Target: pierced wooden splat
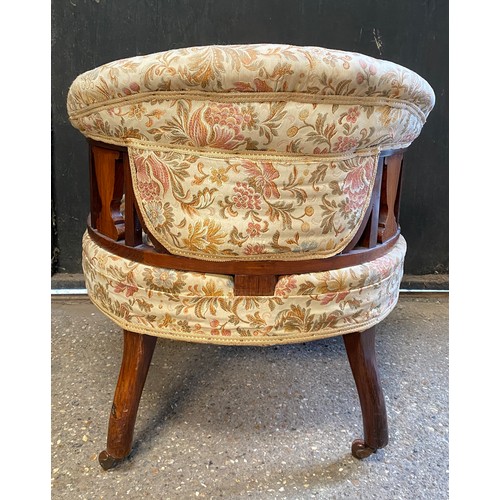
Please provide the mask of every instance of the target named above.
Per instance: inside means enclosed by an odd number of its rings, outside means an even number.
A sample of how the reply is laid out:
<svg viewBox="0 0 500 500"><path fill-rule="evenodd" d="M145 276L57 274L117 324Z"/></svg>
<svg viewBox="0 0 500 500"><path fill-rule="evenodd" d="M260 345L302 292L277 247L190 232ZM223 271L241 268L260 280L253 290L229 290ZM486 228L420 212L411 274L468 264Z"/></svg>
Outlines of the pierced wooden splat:
<svg viewBox="0 0 500 500"><path fill-rule="evenodd" d="M385 159L383 173L380 204L380 212L378 224L378 241L382 243L386 241L394 235L398 228L400 178L403 156L402 154L395 154Z"/></svg>
<svg viewBox="0 0 500 500"><path fill-rule="evenodd" d="M135 247L142 244L142 227L139 219L133 187L128 154L123 152L123 159L125 182L125 244L132 247Z"/></svg>
<svg viewBox="0 0 500 500"><path fill-rule="evenodd" d="M124 184L124 170L121 152L114 150L91 145L91 164L90 168L91 186L91 223L99 232L116 241L123 238L125 230L124 219L120 211L120 205L123 194Z"/></svg>

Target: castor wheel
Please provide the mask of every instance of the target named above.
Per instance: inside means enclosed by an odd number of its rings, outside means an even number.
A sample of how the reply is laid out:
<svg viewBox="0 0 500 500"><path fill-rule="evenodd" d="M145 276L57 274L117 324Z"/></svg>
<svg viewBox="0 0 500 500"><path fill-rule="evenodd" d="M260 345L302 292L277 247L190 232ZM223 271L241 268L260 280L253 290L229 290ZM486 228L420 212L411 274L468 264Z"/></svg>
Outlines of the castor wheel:
<svg viewBox="0 0 500 500"><path fill-rule="evenodd" d="M109 455L107 451L102 451L99 455L98 459L101 466L104 470L108 470L111 469L124 460L122 459L118 459Z"/></svg>
<svg viewBox="0 0 500 500"><path fill-rule="evenodd" d="M353 456L358 459L363 459L368 457L377 451L377 450L370 447L366 445L364 441L360 439L357 439L353 441L351 449Z"/></svg>

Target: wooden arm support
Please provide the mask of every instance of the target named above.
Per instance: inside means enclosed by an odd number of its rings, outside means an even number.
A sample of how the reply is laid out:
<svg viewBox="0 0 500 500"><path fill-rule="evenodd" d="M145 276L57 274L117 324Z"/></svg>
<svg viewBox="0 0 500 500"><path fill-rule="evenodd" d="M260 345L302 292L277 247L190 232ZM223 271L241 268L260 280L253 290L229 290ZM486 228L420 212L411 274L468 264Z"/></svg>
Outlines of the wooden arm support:
<svg viewBox="0 0 500 500"><path fill-rule="evenodd" d="M120 205L124 190L123 183L124 168L123 161L123 153L118 151L95 146L91 146L90 176L91 206L91 224L100 232L106 236L116 241L120 239L124 236L124 218L120 211Z"/></svg>
<svg viewBox="0 0 500 500"><path fill-rule="evenodd" d="M403 160L403 151L384 151L380 156L370 204L356 235L341 253L346 254L356 248L372 248L378 244L388 241L399 231L399 204L401 184L401 176Z"/></svg>
<svg viewBox="0 0 500 500"><path fill-rule="evenodd" d="M403 158L403 154L395 154L386 158L385 157L380 196L380 205L378 227L378 242L385 242L394 234L398 227L399 215L399 206L401 182L401 173Z"/></svg>

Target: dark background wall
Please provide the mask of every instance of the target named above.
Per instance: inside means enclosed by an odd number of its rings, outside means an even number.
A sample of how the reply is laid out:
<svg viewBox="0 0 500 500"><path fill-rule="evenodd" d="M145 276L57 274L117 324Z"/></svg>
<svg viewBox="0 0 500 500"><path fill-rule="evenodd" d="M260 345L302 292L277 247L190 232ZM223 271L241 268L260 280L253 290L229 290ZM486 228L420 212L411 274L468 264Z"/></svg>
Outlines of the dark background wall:
<svg viewBox="0 0 500 500"><path fill-rule="evenodd" d="M414 70L429 82L436 94L436 104L421 134L406 154L401 212L401 227L409 246L405 266L406 274L448 273L448 3L443 0L65 0L52 0L52 193L54 208L52 228L52 269L62 273L81 273L81 238L85 228L88 206L87 146L84 137L68 123L66 109L66 95L71 82L80 73L116 59L194 45L267 42L312 45L357 52L392 61Z"/></svg>

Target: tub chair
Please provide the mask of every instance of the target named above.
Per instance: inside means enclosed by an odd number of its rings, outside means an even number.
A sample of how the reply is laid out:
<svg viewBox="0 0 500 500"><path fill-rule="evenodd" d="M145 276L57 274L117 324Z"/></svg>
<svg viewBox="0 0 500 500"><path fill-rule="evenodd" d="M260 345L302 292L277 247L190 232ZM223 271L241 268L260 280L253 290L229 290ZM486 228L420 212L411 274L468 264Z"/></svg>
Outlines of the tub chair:
<svg viewBox="0 0 500 500"><path fill-rule="evenodd" d="M374 328L397 304L406 247L398 222L403 154L420 132L434 104L434 94L429 84L415 73L399 65L360 54L323 48L268 44L186 47L118 60L81 74L72 82L67 99L68 119L89 141L90 214L83 240L83 269L90 300L125 332L123 357L110 416L106 449L98 456L103 469L109 469L130 455L139 401L157 338L204 343L245 346L268 346L310 341L342 335L360 400L365 437L352 442L352 455L362 459L388 443L386 411L375 359Z"/></svg>

